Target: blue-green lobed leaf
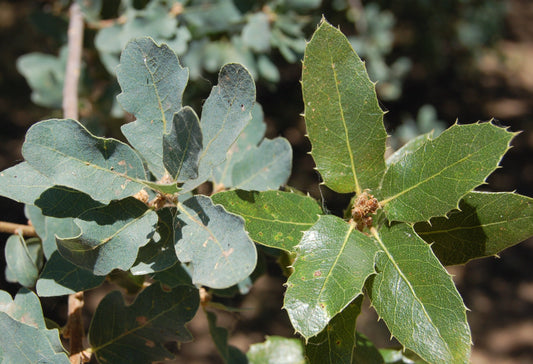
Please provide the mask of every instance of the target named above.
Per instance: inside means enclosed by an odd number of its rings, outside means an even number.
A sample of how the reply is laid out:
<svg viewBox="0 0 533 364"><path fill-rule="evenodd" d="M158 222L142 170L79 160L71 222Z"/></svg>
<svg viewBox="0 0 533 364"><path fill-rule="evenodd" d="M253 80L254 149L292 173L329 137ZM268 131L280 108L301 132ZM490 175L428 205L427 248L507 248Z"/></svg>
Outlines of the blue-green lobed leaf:
<svg viewBox="0 0 533 364"><path fill-rule="evenodd" d="M175 216L177 213L175 208L168 207L157 210L158 220L156 233L152 237L149 243L139 248L138 256L134 264L130 269L131 273L135 275L149 274L165 270L178 262L174 247L174 242L175 238L173 225Z"/></svg>
<svg viewBox="0 0 533 364"><path fill-rule="evenodd" d="M155 230L155 225L158 219L157 214L141 202L132 197L123 200L115 201L104 207L86 211L75 220L81 231L80 235L73 237L56 237L57 247L62 256L78 266L89 270L96 275L106 275L114 269L128 270L135 262L139 248L147 244Z"/></svg>
<svg viewBox="0 0 533 364"><path fill-rule="evenodd" d="M186 182L182 187L184 191L190 191L210 178L213 169L225 161L226 154L244 128L251 119L251 112L255 99L255 84L249 72L241 64L227 64L220 71L218 79L218 85L214 87L204 104L201 119L201 124L203 136L203 149L199 158L199 170L197 178Z"/></svg>
<svg viewBox="0 0 533 364"><path fill-rule="evenodd" d="M36 283L36 291L40 297L45 297L66 295L73 294L77 292L89 290L99 286L104 282L106 276L95 276L89 271L79 267L71 263L60 255L56 250L46 263Z"/></svg>
<svg viewBox="0 0 533 364"><path fill-rule="evenodd" d="M165 44L157 45L152 38L145 37L132 40L126 46L120 57L120 64L117 68L117 79L122 89L122 93L117 98L125 110L133 114L137 120L122 126L122 131L130 143L143 157L147 161L150 171L159 179L163 177L165 170L163 163L163 146L161 142L164 133L169 130L174 114L182 108L182 95L188 80L188 70L182 68L175 53Z"/></svg>
<svg viewBox="0 0 533 364"><path fill-rule="evenodd" d="M109 293L100 303L93 317L89 330L89 340L94 354L99 362L119 364L142 363L150 363L155 361L174 358L172 354L165 348L164 344L173 341L183 342L192 339L191 335L184 325L194 317L199 305L199 299L198 290L189 286L179 286L171 290L163 290L159 284L152 284L141 292L130 306L126 306L120 292L116 291Z"/></svg>
<svg viewBox="0 0 533 364"><path fill-rule="evenodd" d="M4 363L26 363L31 364L43 361L44 362L66 364L70 363L64 352L57 329L47 330L41 306L38 298L32 291L25 289L20 289L14 300L6 291L0 291L0 329L2 333L2 340L0 340L0 360Z"/></svg>
<svg viewBox="0 0 533 364"><path fill-rule="evenodd" d="M39 172L46 176L55 184L69 187L90 195L94 200L106 203L112 200L126 197L136 193L144 186L138 182L146 178L142 162L134 151L127 145L117 140L97 137L93 135L78 122L70 119L51 119L34 124L28 131L21 151L28 163Z"/></svg>
<svg viewBox="0 0 533 364"><path fill-rule="evenodd" d="M22 162L1 172L0 173L0 195L4 196L19 202L27 204L34 204L34 201L46 190L52 186L52 183L49 178L40 173L27 162Z"/></svg>
<svg viewBox="0 0 533 364"><path fill-rule="evenodd" d="M264 137L264 134L266 130L266 125L264 122L264 115L262 107L259 103L255 103L251 112L252 117L235 142L227 152L225 161L214 169L211 177L215 185L221 185L227 187L232 187L232 172L235 164L239 161L246 158L248 151L256 147Z"/></svg>
<svg viewBox="0 0 533 364"><path fill-rule="evenodd" d="M6 268L9 272L10 276L10 280L14 280L25 287L32 287L34 286L44 262L43 252L41 243L39 239L33 238L26 239L19 235L11 235L7 240L4 250L5 250Z"/></svg>
<svg viewBox="0 0 533 364"><path fill-rule="evenodd" d="M257 254L255 246L244 229L244 220L239 216L229 213L221 205L214 205L210 198L201 195L190 198L178 206L179 212L175 219L176 239L175 248L179 260L184 263L190 263L193 283L207 286L213 288L226 288L238 283L248 277L254 269L257 261Z"/></svg>
<svg viewBox="0 0 533 364"><path fill-rule="evenodd" d="M199 154L202 149L202 134L198 118L193 109L189 107L184 107L174 114L169 132L163 135L163 161L166 169L174 180L178 182L184 182L198 177L198 166Z"/></svg>

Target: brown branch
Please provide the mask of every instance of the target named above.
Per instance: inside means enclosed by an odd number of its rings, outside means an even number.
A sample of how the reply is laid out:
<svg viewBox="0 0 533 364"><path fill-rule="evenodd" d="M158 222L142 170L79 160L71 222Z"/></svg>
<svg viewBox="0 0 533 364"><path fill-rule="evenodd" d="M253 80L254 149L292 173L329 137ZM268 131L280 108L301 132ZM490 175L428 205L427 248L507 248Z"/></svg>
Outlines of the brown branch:
<svg viewBox="0 0 533 364"><path fill-rule="evenodd" d="M70 8L70 18L68 32L68 53L63 92L63 117L78 120L78 84L80 75L84 25L81 10L77 3L74 1ZM83 352L84 346L83 342L85 334L84 329L82 313L82 309L84 304L84 296L82 291L69 295L68 302L68 317L65 329L63 333L64 337L69 338L70 354L70 362L73 364L80 364L87 360Z"/></svg>
<svg viewBox="0 0 533 364"><path fill-rule="evenodd" d="M83 16L80 7L75 1L70 8L70 19L68 31L68 54L63 92L63 117L78 120L78 85L81 69L81 56L83 40Z"/></svg>
<svg viewBox="0 0 533 364"><path fill-rule="evenodd" d="M19 233L26 237L36 237L37 235L34 227L30 225L26 225L0 221L0 232L5 233L15 234L19 234Z"/></svg>

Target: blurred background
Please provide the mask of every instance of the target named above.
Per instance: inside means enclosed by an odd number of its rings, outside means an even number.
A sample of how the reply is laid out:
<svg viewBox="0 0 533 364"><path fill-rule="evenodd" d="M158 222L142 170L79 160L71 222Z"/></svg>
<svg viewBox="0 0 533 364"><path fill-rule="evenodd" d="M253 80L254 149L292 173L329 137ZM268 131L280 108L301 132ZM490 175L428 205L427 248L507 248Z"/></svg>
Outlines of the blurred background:
<svg viewBox="0 0 533 364"><path fill-rule="evenodd" d="M309 154L310 145L305 136L300 84L301 61L305 44L323 15L348 36L356 51L366 62L371 79L375 81L382 108L387 111L385 121L392 149L396 149L412 137L433 130L438 133L455 122L468 123L493 119L496 124L510 127L511 131L524 131L511 142L513 146L483 189L495 191L514 191L533 198L533 21L533 3L529 0L447 0L443 1L419 0L394 1L390 0L277 0L252 2L241 0L152 1L131 0L89 1L80 1L86 20L80 100L80 119L93 133L123 139L118 129L128 118L113 99L120 90L113 75L120 51L132 36L149 35L159 42L166 42L178 53L181 63L190 69L191 81L185 93L185 102L199 108L215 81L218 70L226 62L235 61L245 64L257 81L258 101L263 105L268 137L282 135L291 142L294 152L293 174L288 184L323 200L325 208L339 215L351 197L318 188L319 177ZM67 35L69 1L0 0L0 36L3 54L0 61L0 171L22 161L20 151L27 128L39 120L61 116L61 95ZM472 363L533 363L533 243L531 239L503 252L500 258L488 258L449 268L470 312L468 316L474 340ZM230 343L245 351L251 343L263 341L265 334L289 336L293 333L282 305L284 277L273 259L267 263L267 274L258 279L247 296L230 299L231 305L246 309L238 313L219 313L218 324L230 329ZM182 347L176 363L218 363L219 359L209 336L205 318L201 314L189 325L197 341ZM358 321L361 331L381 346L394 345L382 324L368 308ZM0 197L0 220L26 224L22 205ZM65 322L66 302L65 298L42 300L46 315L61 324ZM87 324L98 300L112 287L106 285L87 294ZM6 282L4 274L0 274L0 288L14 294L20 286ZM1 234L0 247L4 245L7 235Z"/></svg>

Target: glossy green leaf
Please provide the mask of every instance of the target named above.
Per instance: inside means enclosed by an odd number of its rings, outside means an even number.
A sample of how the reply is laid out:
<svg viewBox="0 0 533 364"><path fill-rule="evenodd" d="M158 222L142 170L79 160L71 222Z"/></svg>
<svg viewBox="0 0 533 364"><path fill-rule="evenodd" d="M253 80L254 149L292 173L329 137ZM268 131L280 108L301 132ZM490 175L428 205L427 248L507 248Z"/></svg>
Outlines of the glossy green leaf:
<svg viewBox="0 0 533 364"><path fill-rule="evenodd" d="M306 362L301 341L297 339L277 336L267 336L265 342L251 345L247 355L248 360L250 364L305 364Z"/></svg>
<svg viewBox="0 0 533 364"><path fill-rule="evenodd" d="M470 260L497 254L503 250L516 244L533 235L533 199L513 193L470 192L459 203L459 210L455 210L449 213L447 217L439 217L431 219L429 223L417 223L414 227L417 234L429 244L443 265L464 264Z"/></svg>
<svg viewBox="0 0 533 364"><path fill-rule="evenodd" d="M332 318L340 312L354 299L362 293L362 289L367 278L374 273L374 259L377 249L373 239L357 230L354 225L350 224L339 218L332 215L320 217L317 223L310 229L304 232L303 238L297 247L297 256L293 265L294 271L287 281L287 289L284 302L284 307L287 311L293 327L306 339L316 335L324 329Z"/></svg>
<svg viewBox="0 0 533 364"><path fill-rule="evenodd" d="M189 341L192 337L184 325L194 317L199 305L199 297L197 288L186 286L179 286L171 290L163 290L159 284L152 284L141 292L130 306L126 307L120 292L116 291L110 293L102 300L97 308L92 320L89 331L89 340L94 354L100 363L128 364L133 363L150 363L155 361L174 358L172 354L165 348L164 344L173 341L183 342Z"/></svg>
<svg viewBox="0 0 533 364"><path fill-rule="evenodd" d="M383 359L378 351L366 337L356 331L356 320L361 311L361 305L363 300L362 296L359 296L331 320L326 329L316 336L309 339L305 349L307 358L310 364L340 364L344 363L349 364L355 363L360 364L378 364L383 363Z"/></svg>
<svg viewBox="0 0 533 364"><path fill-rule="evenodd" d="M112 202L105 207L89 210L78 217L75 221L81 231L80 235L73 237L56 237L57 247L62 256L78 266L89 270L96 275L106 275L114 269L128 270L135 262L139 248L147 244L155 230L155 225L157 221L157 214L153 211L148 209L145 204L131 197L126 199Z"/></svg>
<svg viewBox="0 0 533 364"><path fill-rule="evenodd" d="M377 274L372 278L367 288L372 303L378 314L386 323L391 333L404 347L413 351L426 361L433 363L468 363L471 341L470 332L466 318L466 308L450 276L434 255L429 245L416 235L412 227L406 224L395 224L390 227L382 227L376 240L383 251L378 253L376 261Z"/></svg>
<svg viewBox="0 0 533 364"><path fill-rule="evenodd" d="M163 135L163 161L166 169L170 174L173 179L179 182L184 182L198 177L198 164L199 154L202 149L202 133L200 127L199 120L193 109L189 107L184 107L175 114L172 120L169 133Z"/></svg>
<svg viewBox="0 0 533 364"><path fill-rule="evenodd" d="M467 125L455 125L445 131L438 137L427 142L413 152L406 154L396 162L389 165L383 180L381 194L385 211L389 220L411 222L426 221L435 216L443 216L452 209L457 208L460 198L477 186L483 183L490 173L496 169L500 160L505 152L509 149L509 143L514 135L503 128L498 127L490 123L478 123Z"/></svg>
<svg viewBox="0 0 533 364"><path fill-rule="evenodd" d="M412 153L428 141L432 139L433 133L434 132L430 132L425 134L420 135L410 140L386 159L387 168L391 164L396 163L402 158L404 158L406 154Z"/></svg>
<svg viewBox="0 0 533 364"><path fill-rule="evenodd" d="M173 227L176 208L164 208L157 210L158 220L156 232L148 244L139 248L138 256L134 264L130 269L131 273L135 275L148 274L165 270L174 265L177 261L174 245L174 231Z"/></svg>
<svg viewBox="0 0 533 364"><path fill-rule="evenodd" d="M106 276L95 276L89 271L79 267L71 263L60 255L56 250L46 263L36 283L36 291L40 297L45 297L66 295L73 294L77 292L89 290L99 286L104 282Z"/></svg>
<svg viewBox="0 0 533 364"><path fill-rule="evenodd" d="M163 163L163 146L161 142L164 133L169 130L174 114L182 108L182 95L188 80L188 70L182 68L175 53L166 44L158 45L151 38L146 37L133 40L128 43L121 55L120 64L117 68L117 78L123 92L117 97L124 109L134 115L137 120L122 126L122 131L130 143L147 161L150 171L159 179L163 176L165 171Z"/></svg>
<svg viewBox="0 0 533 364"><path fill-rule="evenodd" d="M4 248L6 263L11 275L10 278L14 279L24 287L33 287L38 278L39 272L43 265L44 261L42 246L40 240L35 238L25 239L21 236L17 235L11 235L7 240Z"/></svg>
<svg viewBox="0 0 533 364"><path fill-rule="evenodd" d="M27 162L21 162L21 163L0 172L0 195L4 196L19 202L27 204L33 204L36 199L46 190L52 186L52 182L45 176L36 170Z"/></svg>
<svg viewBox="0 0 533 364"><path fill-rule="evenodd" d="M251 119L251 112L255 99L255 84L249 72L241 64L227 64L220 71L218 79L218 85L213 88L203 107L201 118L201 124L203 136L203 149L200 155L199 168L199 177L186 183L181 187L186 191L192 190L211 176L212 170L226 160L226 154L244 128Z"/></svg>
<svg viewBox="0 0 533 364"><path fill-rule="evenodd" d="M342 193L355 192L359 193L364 189L376 189L379 185L385 169L384 157L386 134L383 124L383 113L378 104L374 83L370 81L363 62L359 58L344 35L340 31L323 20L306 47L302 75L302 86L307 130L312 146L312 155L325 184L333 190Z"/></svg>
<svg viewBox="0 0 533 364"><path fill-rule="evenodd" d="M184 263L190 263L193 283L207 286L213 288L227 288L245 279L251 274L255 267L257 259L257 254L255 246L244 229L244 222L242 218L228 212L221 205L214 205L211 199L205 196L197 195L178 205L179 213L175 219L176 239L176 252L180 261Z"/></svg>
<svg viewBox="0 0 533 364"><path fill-rule="evenodd" d="M40 303L38 297L32 292L23 288L17 294L13 300L6 291L0 291L0 329L2 333L2 340L0 340L0 360L4 363L24 363L33 364L41 361L53 363L69 363L68 359L64 352L57 329L49 330L46 327L45 321Z"/></svg>
<svg viewBox="0 0 533 364"><path fill-rule="evenodd" d="M28 131L22 149L22 153L29 164L38 171L46 176L55 184L69 187L83 192L91 196L94 200L107 203L111 200L123 198L136 193L144 186L138 182L145 179L145 173L142 162L134 151L127 145L117 140L97 137L88 132L86 128L76 121L68 119L51 119L34 124Z"/></svg>
<svg viewBox="0 0 533 364"><path fill-rule="evenodd" d="M228 211L241 216L245 219L245 227L254 241L260 244L294 253L295 246L300 240L304 231L312 227L316 222L322 211L316 200L308 196L303 196L289 192L275 191L253 192L235 190L218 193L212 196L213 201L218 204L222 204Z"/></svg>
<svg viewBox="0 0 533 364"><path fill-rule="evenodd" d="M62 186L53 186L42 193L35 201L35 205L41 209L43 215L60 218L72 217L73 218L78 216L88 209L105 206L103 204L92 199L89 195L71 188Z"/></svg>
<svg viewBox="0 0 533 364"><path fill-rule="evenodd" d="M247 364L248 362L246 355L237 348L231 345L228 345L228 332L225 328L216 326L216 315L212 312L204 310L206 314L208 322L209 330L210 334L212 338L216 348L222 358L224 363L231 364Z"/></svg>

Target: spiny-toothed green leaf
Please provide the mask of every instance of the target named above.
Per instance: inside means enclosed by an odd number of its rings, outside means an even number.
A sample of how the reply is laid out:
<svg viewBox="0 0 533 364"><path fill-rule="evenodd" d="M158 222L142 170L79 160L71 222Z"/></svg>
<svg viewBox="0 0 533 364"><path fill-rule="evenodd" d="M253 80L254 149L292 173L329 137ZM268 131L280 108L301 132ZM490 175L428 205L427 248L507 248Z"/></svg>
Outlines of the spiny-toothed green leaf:
<svg viewBox="0 0 533 364"><path fill-rule="evenodd" d="M470 260L497 254L503 250L525 240L533 234L533 199L513 193L470 192L459 203L459 211L454 210L445 217L432 218L429 223L417 223L414 227L417 234L430 244L437 257L443 265L464 264Z"/></svg>
<svg viewBox="0 0 533 364"><path fill-rule="evenodd" d="M53 185L51 181L47 177L40 173L27 162L22 162L1 172L0 173L0 195L1 195L19 202L27 204L33 204L34 202L42 193Z"/></svg>
<svg viewBox="0 0 533 364"><path fill-rule="evenodd" d="M36 283L36 291L40 297L45 297L66 295L87 290L100 286L105 281L105 276L95 276L89 271L79 267L71 263L60 255L56 250L46 263Z"/></svg>
<svg viewBox="0 0 533 364"><path fill-rule="evenodd" d="M228 332L225 328L216 326L216 316L213 312L205 311L207 318L209 327L209 331L214 343L217 350L225 363L230 364L247 364L248 362L246 355L237 348L231 345L228 345Z"/></svg>
<svg viewBox="0 0 533 364"><path fill-rule="evenodd" d="M471 341L470 332L466 317L466 308L450 276L434 255L429 245L419 238L410 225L399 223L389 227L383 226L375 238L381 249L376 258L376 275L371 278L367 286L370 299L378 314L387 325L391 333L406 348L411 350L430 363L467 363L469 359Z"/></svg>
<svg viewBox="0 0 533 364"><path fill-rule="evenodd" d="M434 132L430 132L425 134L420 135L410 140L386 159L387 166L393 163L396 163L404 156L409 153L413 153L417 149L424 144L429 140L432 139L433 133Z"/></svg>
<svg viewBox="0 0 533 364"><path fill-rule="evenodd" d="M218 85L213 88L203 107L201 118L201 124L203 136L203 149L200 155L198 178L187 182L181 187L186 191L190 191L205 181L211 176L212 170L225 160L226 154L244 128L251 119L251 112L255 99L255 84L249 72L241 64L227 64L220 71L218 79Z"/></svg>
<svg viewBox="0 0 533 364"><path fill-rule="evenodd" d="M178 182L184 182L198 177L198 166L199 154L202 149L202 134L198 118L193 109L189 107L184 107L175 114L172 120L169 133L163 134L163 161L166 169L170 174L172 178Z"/></svg>
<svg viewBox="0 0 533 364"><path fill-rule="evenodd" d="M83 192L91 196L94 200L106 203L112 200L126 197L136 193L144 186L138 181L146 179L142 162L134 151L127 145L117 140L97 137L93 135L78 122L70 119L51 119L34 124L28 131L22 149L22 153L28 163L39 172L46 176L55 184L69 187Z"/></svg>
<svg viewBox="0 0 533 364"><path fill-rule="evenodd" d="M385 169L384 157L386 134L383 124L383 113L378 104L375 86L369 79L364 64L359 58L344 35L340 31L323 20L306 47L302 72L302 86L307 130L312 146L312 155L325 184L333 190L342 193L355 192L359 193L365 189L376 189L379 185Z"/></svg>
<svg viewBox="0 0 533 364"><path fill-rule="evenodd" d="M173 358L172 354L165 348L164 344L170 342L180 342L189 341L192 337L184 325L194 317L199 305L199 297L197 288L186 286L179 286L171 290L163 290L159 284L152 284L141 292L130 306L126 306L120 292L116 291L110 293L102 300L97 308L92 320L89 331L89 338L92 350L99 362L119 364L146 363Z"/></svg>
<svg viewBox="0 0 533 364"><path fill-rule="evenodd" d="M334 316L340 312L355 298L362 293L363 286L367 278L374 273L374 259L377 249L375 243L371 238L355 229L354 225L350 224L335 216L329 215L320 217L317 223L310 229L304 232L303 238L297 247L297 256L293 265L294 271L288 279L284 303L284 307L287 311L293 327L306 339L316 335L322 331Z"/></svg>
<svg viewBox="0 0 533 364"><path fill-rule="evenodd" d="M24 237L17 235L11 235L7 240L4 250L7 267L10 273L10 280L15 280L23 286L26 287L32 287L34 286L44 262L42 245L40 240L35 238L24 239Z"/></svg>
<svg viewBox="0 0 533 364"><path fill-rule="evenodd" d="M164 176L165 169L163 163L163 146L161 142L164 133L169 130L174 114L182 108L182 95L188 80L188 70L182 68L175 53L166 44L158 45L151 38L145 37L130 41L122 53L120 59L120 64L117 68L117 78L123 92L118 96L118 100L125 110L133 114L137 120L122 126L121 130L131 144L147 161L150 171L159 179Z"/></svg>
<svg viewBox="0 0 533 364"><path fill-rule="evenodd" d="M182 203L178 206L179 212L175 219L176 239L176 252L180 261L184 263L190 263L193 283L207 286L213 288L227 288L245 279L251 274L255 267L257 259L257 254L255 246L244 229L244 222L241 217L227 212L221 205L214 205L209 197L199 195L191 198Z"/></svg>
<svg viewBox="0 0 533 364"><path fill-rule="evenodd" d="M174 222L174 218L177 212L175 208L162 208L157 211L158 218L157 229L154 235L148 244L139 248L138 256L134 264L130 269L131 273L135 275L149 274L165 270L170 267L176 264L177 259L174 247L174 231L173 226Z"/></svg>
<svg viewBox="0 0 533 364"><path fill-rule="evenodd" d="M251 192L236 190L218 193L212 196L213 201L224 206L228 211L243 217L245 221L245 226L251 237L256 243L294 253L294 247L300 240L304 231L312 227L316 222L322 211L316 200L308 196L303 196L288 192L277 191Z"/></svg>
<svg viewBox="0 0 533 364"><path fill-rule="evenodd" d="M356 331L356 320L360 313L363 297L359 296L342 311L333 318L328 325L321 333L314 337L310 338L306 346L306 357L310 364L350 364L354 363L361 364L379 364L384 362L379 352L365 336Z"/></svg>
<svg viewBox="0 0 533 364"><path fill-rule="evenodd" d="M92 272L96 275L106 275L114 269L128 270L134 264L139 248L147 244L155 230L155 225L157 221L157 214L140 201L132 197L119 201L114 201L105 207L89 210L74 220L81 230L81 235L66 238L56 237L57 247L62 256L73 263Z"/></svg>
<svg viewBox="0 0 533 364"><path fill-rule="evenodd" d="M382 198L382 204L389 220L411 222L427 221L432 217L443 216L449 211L457 207L460 198L477 186L482 184L491 172L496 169L500 160L505 152L509 149L509 142L515 134L487 122L465 125L455 125L445 131L438 137L428 141L413 152L405 154L396 162L390 164L384 177L380 194Z"/></svg>
<svg viewBox="0 0 533 364"><path fill-rule="evenodd" d="M0 328L3 334L0 343L0 360L4 363L27 363L29 364L41 362L60 363L69 363L68 359L64 353L64 349L59 338L59 334L57 329L49 330L46 327L45 321L40 303L38 298L34 293L24 288L19 290L14 300L6 291L0 291Z"/></svg>
<svg viewBox="0 0 533 364"><path fill-rule="evenodd" d="M72 188L61 186L53 186L42 193L35 201L35 205L41 209L43 215L60 218L77 217L85 211L93 208L105 206L103 204L94 200L88 195Z"/></svg>

